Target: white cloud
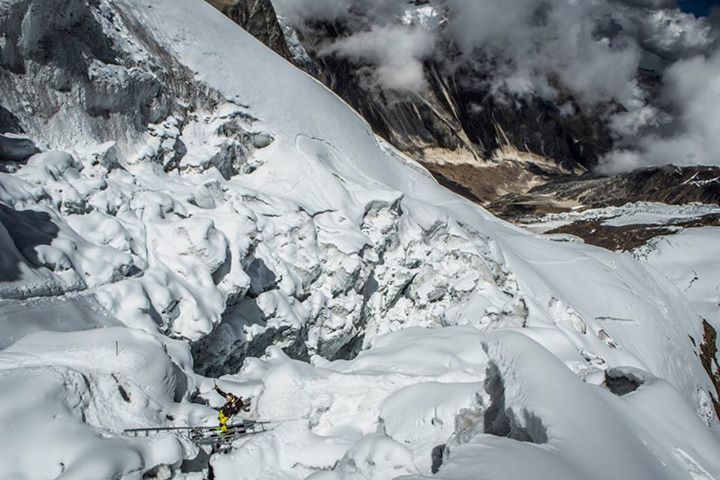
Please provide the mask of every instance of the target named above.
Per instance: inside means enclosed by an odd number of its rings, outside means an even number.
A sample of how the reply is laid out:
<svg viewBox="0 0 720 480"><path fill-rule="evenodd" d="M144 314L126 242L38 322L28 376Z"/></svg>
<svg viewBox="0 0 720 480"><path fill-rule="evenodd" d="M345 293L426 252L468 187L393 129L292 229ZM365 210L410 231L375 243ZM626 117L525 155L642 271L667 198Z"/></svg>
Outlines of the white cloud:
<svg viewBox="0 0 720 480"><path fill-rule="evenodd" d="M670 132L662 136L654 134L641 138L633 152L614 152L603 160L600 169L606 173L613 173L628 162L628 155L635 156L635 166L661 165L667 164L684 165L720 165L720 49L708 58L701 56L676 62L666 71L664 81L664 94L675 110Z"/></svg>
<svg viewBox="0 0 720 480"><path fill-rule="evenodd" d="M353 34L336 41L321 51L321 55L329 55L333 54L341 57L370 62L375 67L374 74L375 80L383 86L390 89L408 91L419 91L426 86L422 60L431 55L434 47L434 35L428 31L420 28L392 25L394 26L373 26L370 30Z"/></svg>
<svg viewBox="0 0 720 480"><path fill-rule="evenodd" d="M448 0L450 19L449 24L455 40L467 58L479 54L499 62L505 67L492 72L496 81L512 79L514 84L536 85L537 78L546 79L571 91L582 101L589 104L611 100L621 101L628 96L632 87L630 83L636 74L641 55L636 42L610 30L605 24L613 11L608 2L584 2L565 0L546 1L542 0ZM518 81L524 77L526 82Z"/></svg>
<svg viewBox="0 0 720 480"><path fill-rule="evenodd" d="M706 60L702 55L716 48L718 34L709 21L678 11L676 0L432 0L431 4L439 15L428 15L428 5L417 15L407 11L419 8L404 0L274 0L276 7L300 28L308 27L308 20L336 21L343 25L341 36L323 45L319 53L350 59L364 66L360 71L374 83L393 90L420 92L426 85L423 61L436 53L447 54L447 49L434 47L440 43L450 42L459 48L460 57L449 59L437 56L435 60L459 67L472 62L481 74L468 80L502 98L511 95L538 95L551 102L570 92L582 106L591 108L599 104L616 104L623 108L606 119L617 140L617 150L603 159L602 170L614 171L662 163L719 163L711 150L719 151L710 121L720 125L719 102L712 78L718 74L716 55ZM661 102L645 89L638 78L639 67L666 70ZM408 22L415 17L432 21ZM447 22L437 21L447 16Z"/></svg>

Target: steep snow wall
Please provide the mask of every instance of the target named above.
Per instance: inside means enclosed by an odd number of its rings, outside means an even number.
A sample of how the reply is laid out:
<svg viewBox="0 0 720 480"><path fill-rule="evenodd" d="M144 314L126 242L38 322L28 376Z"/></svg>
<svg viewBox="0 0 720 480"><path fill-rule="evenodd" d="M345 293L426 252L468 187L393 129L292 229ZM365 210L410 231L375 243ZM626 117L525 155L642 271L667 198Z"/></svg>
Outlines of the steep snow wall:
<svg viewBox="0 0 720 480"><path fill-rule="evenodd" d="M235 391L258 398L254 414L283 417L272 399L272 369L262 365L274 358L300 376L323 377L326 360L375 356L390 367L379 373L406 386L437 381L436 374L398 381L393 378L395 362L417 362L425 354L418 348L405 360L383 346L410 327L423 327L430 354L434 337L451 351L437 357L449 371L443 381L475 384L456 388L468 408L475 393L482 394L493 388L482 385L491 367L484 361L468 372L454 350L465 336L479 337L468 346L468 355L483 357L482 344L491 330L516 329L523 341L556 360L546 362L549 370L584 387L584 382L601 386L612 368L631 368L678 390L668 403L696 416L698 455L688 454L706 470L718 471L702 452L713 442L706 427L718 428L710 397L717 395L697 356L703 323L686 299L660 274L618 254L588 246L554 242L507 225L438 185L423 168L377 139L360 117L334 95L248 35L207 4L190 0L133 0L67 3L75 23L38 20L59 14L51 2L30 0L3 2L0 17L6 28L0 83L9 94L1 99L22 130L46 150L27 159L0 163L0 291L18 323L52 299L101 306L97 323L77 321L78 329L88 331L76 338L49 321L47 328L12 331L19 340L0 354L0 373L18 386L16 396L31 395L28 375L51 375L42 381L48 395L22 408L62 408L62 415L76 415L67 428L86 429L76 448L58 455L56 463L85 469L88 430L119 440L123 445L136 445L119 431L143 422L177 424L212 422L212 411L191 401L199 395L213 402L212 382L192 372L210 375L236 374L223 380ZM387 393L372 380L355 389L377 399L357 426L345 413L325 418L326 412L351 408L342 400L343 385L325 382L308 409L287 411L305 430L283 425L252 448L271 456L293 444L300 454L334 445L306 470L283 467L280 478L300 478L331 467L347 453L349 463L386 442L380 424L402 425L401 407L381 410L378 401ZM160 466L191 474L181 464L199 452L188 446L128 447L135 461L118 460L118 456L93 455L108 471L134 478ZM427 440L422 432L401 433L422 453L421 469L403 468L397 474L424 474L432 468L427 453L459 432L446 427ZM147 374L133 379L132 369L145 369L143 362L113 363L124 351L156 365ZM84 403L99 400L105 408L101 416L77 414ZM129 404L139 410L123 416L124 397L136 388L146 393L130 396ZM25 478L54 478L48 471L17 470ZM58 403L64 387L86 401ZM227 464L222 475L231 479L244 462ZM462 409L458 402L444 412L446 425ZM43 79L66 73L65 89ZM46 344L69 345L36 359ZM162 377L160 391L149 391L143 386ZM279 383L287 388L295 374L280 374ZM655 472L666 450L643 471ZM17 28L17 24L42 26L42 32ZM129 328L92 329L119 322ZM653 394L639 402L654 410ZM508 356L521 356L522 348L508 347ZM364 478L389 478L385 473L368 473ZM312 359L315 367L286 358ZM676 434L662 431L669 445Z"/></svg>

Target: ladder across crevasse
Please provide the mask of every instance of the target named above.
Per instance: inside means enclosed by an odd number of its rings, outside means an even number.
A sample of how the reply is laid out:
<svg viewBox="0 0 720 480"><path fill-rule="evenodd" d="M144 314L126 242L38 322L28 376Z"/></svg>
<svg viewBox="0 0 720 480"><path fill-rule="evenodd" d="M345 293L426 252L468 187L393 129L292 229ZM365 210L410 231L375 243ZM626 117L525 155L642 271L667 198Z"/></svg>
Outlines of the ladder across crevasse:
<svg viewBox="0 0 720 480"><path fill-rule="evenodd" d="M241 423L228 426L227 431L222 432L220 428L216 426L194 427L156 427L127 429L123 432L127 435L138 437L155 435L165 433L174 433L184 436L193 442L199 445L204 445L227 444L244 437L261 433L266 431L266 425L273 422L264 422L249 420L245 420Z"/></svg>

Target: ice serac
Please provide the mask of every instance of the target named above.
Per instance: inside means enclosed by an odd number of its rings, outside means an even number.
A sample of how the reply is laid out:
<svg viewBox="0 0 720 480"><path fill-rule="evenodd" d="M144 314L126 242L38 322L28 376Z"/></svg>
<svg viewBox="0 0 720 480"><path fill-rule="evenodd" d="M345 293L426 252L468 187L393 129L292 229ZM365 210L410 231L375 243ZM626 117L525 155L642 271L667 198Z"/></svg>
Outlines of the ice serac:
<svg viewBox="0 0 720 480"><path fill-rule="evenodd" d="M0 20L36 26L40 30L7 30L0 81L12 93L2 105L43 152L14 162L0 177L0 228L3 310L31 320L15 331L2 320L15 342L0 353L2 391L0 438L15 438L8 455L19 455L32 436L13 437L17 419L37 409L59 419L42 438L43 449L58 445L66 431L74 435L40 465L20 461L16 477L38 479L95 468L107 477L199 478L197 449L170 435L155 441L127 438L121 430L142 425L212 424L215 415L197 397L217 405L208 374L238 394L254 396L254 416L281 422L273 431L241 441L231 455L211 457L216 478L381 478L451 472L466 447L452 444L457 437L470 446L487 418L497 425L481 432L499 438L509 427L519 455L540 455L543 465L556 455L563 469L593 430L567 424L549 397L573 391L564 406L587 400L601 408L607 424L619 425L643 457L627 465L640 475L653 477L667 463L675 471L720 476L717 463L706 451L719 446L711 431L719 426L711 405L717 394L698 356L703 322L686 298L663 276L632 258L589 246L556 242L512 227L438 185L423 168L376 137L360 117L331 92L269 50L204 1L184 0L68 2L72 20L48 19L58 13L52 2L19 0L0 4ZM621 398L646 416L631 425L622 422L628 412L603 385L606 377L641 379L646 383ZM47 328L37 327L46 301L51 312L106 310L96 321L61 322L48 314ZM678 412L682 428L643 429L669 405ZM572 470L581 478L594 478L597 461L587 457ZM608 435L593 442L630 462ZM659 433L658 446L640 447L642 437ZM554 447L540 452L525 445L527 439ZM525 350L534 352L538 365L522 357ZM66 78L67 83L44 82L42 78ZM548 390L543 377L562 387ZM54 302L75 302L59 310Z"/></svg>

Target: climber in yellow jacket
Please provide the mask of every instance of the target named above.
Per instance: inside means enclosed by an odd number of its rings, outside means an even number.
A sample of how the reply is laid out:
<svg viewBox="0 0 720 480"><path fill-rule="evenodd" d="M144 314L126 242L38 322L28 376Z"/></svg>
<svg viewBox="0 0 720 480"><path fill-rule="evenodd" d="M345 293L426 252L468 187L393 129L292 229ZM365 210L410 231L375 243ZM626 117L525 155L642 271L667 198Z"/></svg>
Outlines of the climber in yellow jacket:
<svg viewBox="0 0 720 480"><path fill-rule="evenodd" d="M232 417L241 411L248 412L250 409L250 400L245 401L240 397L233 394L225 392L215 385L215 390L225 399L225 403L218 412L219 428L223 434L228 432L228 423Z"/></svg>

